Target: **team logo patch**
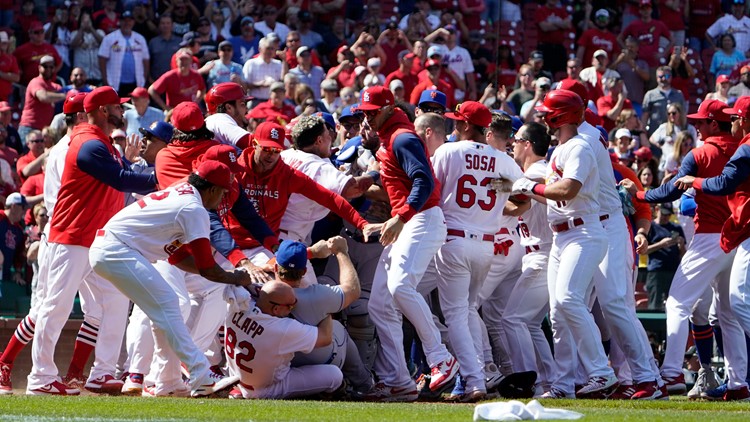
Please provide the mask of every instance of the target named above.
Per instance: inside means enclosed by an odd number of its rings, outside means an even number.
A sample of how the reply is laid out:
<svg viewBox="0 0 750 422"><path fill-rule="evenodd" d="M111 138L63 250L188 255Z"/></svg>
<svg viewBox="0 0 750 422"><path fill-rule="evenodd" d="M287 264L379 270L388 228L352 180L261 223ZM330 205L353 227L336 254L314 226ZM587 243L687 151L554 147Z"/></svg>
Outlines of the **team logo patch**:
<svg viewBox="0 0 750 422"><path fill-rule="evenodd" d="M437 97L437 93L438 92L434 91L430 93L430 97L433 99L435 99Z"/></svg>
<svg viewBox="0 0 750 422"><path fill-rule="evenodd" d="M230 152L228 153L229 157L229 160L234 163L234 162L238 161L237 160L236 156L234 152Z"/></svg>
<svg viewBox="0 0 750 422"><path fill-rule="evenodd" d="M365 91L363 95L363 101L365 102L369 102L371 101L369 92Z"/></svg>
<svg viewBox="0 0 750 422"><path fill-rule="evenodd" d="M277 140L279 139L279 133L277 129L273 128L272 130L271 128L270 134L271 138Z"/></svg>

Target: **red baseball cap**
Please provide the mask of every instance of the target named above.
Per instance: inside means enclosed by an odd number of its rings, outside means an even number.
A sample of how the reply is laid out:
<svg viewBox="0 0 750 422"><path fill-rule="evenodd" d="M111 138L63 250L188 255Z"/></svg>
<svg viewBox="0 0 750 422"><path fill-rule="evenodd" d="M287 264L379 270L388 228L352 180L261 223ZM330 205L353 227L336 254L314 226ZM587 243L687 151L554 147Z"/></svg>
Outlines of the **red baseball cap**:
<svg viewBox="0 0 750 422"><path fill-rule="evenodd" d="M381 86L373 86L362 91L360 104L358 107L359 110L377 110L386 106L393 105L395 101L393 94L387 87Z"/></svg>
<svg viewBox="0 0 750 422"><path fill-rule="evenodd" d="M268 116L267 109L258 107L255 107L248 112L245 117L249 120L252 119L266 119Z"/></svg>
<svg viewBox="0 0 750 422"><path fill-rule="evenodd" d="M652 7L652 5L651 0L640 0L639 5L641 8L646 7Z"/></svg>
<svg viewBox="0 0 750 422"><path fill-rule="evenodd" d="M717 83L726 83L730 82L730 80L728 76L726 75L721 75L717 77L716 82Z"/></svg>
<svg viewBox="0 0 750 422"><path fill-rule="evenodd" d="M183 132L190 132L199 129L205 125L203 115L197 104L190 102L182 102L173 109L171 118L171 122L175 128Z"/></svg>
<svg viewBox="0 0 750 422"><path fill-rule="evenodd" d="M104 86L96 88L86 95L84 102L84 108L85 112L89 113L95 110L99 107L107 105L122 104L130 100L130 97L120 97L114 89L110 86Z"/></svg>
<svg viewBox="0 0 750 422"><path fill-rule="evenodd" d="M231 188L232 180L232 174L228 166L221 162L213 160L204 160L194 171L194 173L212 184L228 190Z"/></svg>
<svg viewBox="0 0 750 422"><path fill-rule="evenodd" d="M441 62L439 60L431 59L426 62L424 67L427 68L435 66L441 66Z"/></svg>
<svg viewBox="0 0 750 422"><path fill-rule="evenodd" d="M742 117L750 117L750 96L743 96L738 98L732 108L726 108L721 111L729 115L736 115Z"/></svg>
<svg viewBox="0 0 750 422"><path fill-rule="evenodd" d="M636 150L634 153L635 156L645 161L649 161L653 158L653 154L650 148L643 146Z"/></svg>
<svg viewBox="0 0 750 422"><path fill-rule="evenodd" d="M67 95L63 107L63 113L66 114L76 113L80 112L84 112L84 101L87 93L83 92L79 92L71 95Z"/></svg>
<svg viewBox="0 0 750 422"><path fill-rule="evenodd" d="M41 22L37 21L33 21L30 25L29 27L29 31L44 30L43 25Z"/></svg>
<svg viewBox="0 0 750 422"><path fill-rule="evenodd" d="M0 112L3 112L12 110L12 109L8 102L6 101L0 101Z"/></svg>
<svg viewBox="0 0 750 422"><path fill-rule="evenodd" d="M749 65L745 65L740 69L740 73L741 75L743 74L750 73L750 67Z"/></svg>
<svg viewBox="0 0 750 422"><path fill-rule="evenodd" d="M463 121L475 125L486 128L492 123L492 112L484 105L475 101L466 101L458 105L455 112L450 112L445 114L445 117L455 120Z"/></svg>
<svg viewBox="0 0 750 422"><path fill-rule="evenodd" d="M131 98L148 98L149 94L147 90L143 87L136 87L130 94Z"/></svg>
<svg viewBox="0 0 750 422"><path fill-rule="evenodd" d="M277 123L271 122L263 122L257 126L253 136L253 140L263 147L268 147L285 149L284 145L284 141L286 133L284 128Z"/></svg>
<svg viewBox="0 0 750 422"><path fill-rule="evenodd" d="M234 146L225 144L212 146L208 149L198 158L198 162L203 162L209 160L220 162L224 164L234 173L242 171L243 167L238 162L238 151Z"/></svg>
<svg viewBox="0 0 750 422"><path fill-rule="evenodd" d="M731 118L730 115L725 113L724 109L728 108L724 102L712 99L701 102L697 113L687 115L686 118L699 120L708 119L725 122L730 122Z"/></svg>

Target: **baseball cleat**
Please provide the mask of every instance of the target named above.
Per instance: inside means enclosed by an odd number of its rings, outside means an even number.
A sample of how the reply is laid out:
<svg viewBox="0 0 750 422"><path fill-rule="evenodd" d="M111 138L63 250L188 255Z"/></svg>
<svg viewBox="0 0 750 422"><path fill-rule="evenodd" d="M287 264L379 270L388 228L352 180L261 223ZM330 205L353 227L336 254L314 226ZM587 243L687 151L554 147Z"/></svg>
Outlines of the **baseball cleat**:
<svg viewBox="0 0 750 422"><path fill-rule="evenodd" d="M660 399L663 394L658 385L656 381L648 381L635 384L634 387L635 392L633 394L631 398L633 400L653 400Z"/></svg>
<svg viewBox="0 0 750 422"><path fill-rule="evenodd" d="M488 391L493 390L497 387L503 378L503 376L497 366L494 362L486 363L484 370L485 374L485 378L486 388Z"/></svg>
<svg viewBox="0 0 750 422"><path fill-rule="evenodd" d="M418 400L419 394L415 386L393 387L388 386L381 382L379 382L367 393L363 396L363 400L367 401L386 402L412 402Z"/></svg>
<svg viewBox="0 0 750 422"><path fill-rule="evenodd" d="M12 387L11 378L11 373L12 365L0 363L0 395L13 395Z"/></svg>
<svg viewBox="0 0 750 422"><path fill-rule="evenodd" d="M116 378L111 375L105 375L89 381L84 385L85 389L91 392L99 394L120 395L124 384L121 380Z"/></svg>
<svg viewBox="0 0 750 422"><path fill-rule="evenodd" d="M157 393L155 385L145 386L140 394L142 398L143 397L153 398L160 397L190 397L190 391L187 386L183 387L179 387L173 390L167 392Z"/></svg>
<svg viewBox="0 0 750 422"><path fill-rule="evenodd" d="M450 394L446 399L446 401L450 401L452 402L459 401L462 396L466 393L466 383L460 373L456 377L454 386Z"/></svg>
<svg viewBox="0 0 750 422"><path fill-rule="evenodd" d="M630 400L636 392L634 385L626 385L622 384L607 398L613 400Z"/></svg>
<svg viewBox="0 0 750 422"><path fill-rule="evenodd" d="M666 376L662 374L662 379L664 380L667 390L670 395L681 395L687 392L684 374L673 377Z"/></svg>
<svg viewBox="0 0 750 422"><path fill-rule="evenodd" d="M487 398L487 393L479 389L472 389L466 392L460 396L458 401L462 403L475 403L483 400Z"/></svg>
<svg viewBox="0 0 750 422"><path fill-rule="evenodd" d="M63 383L70 387L75 388L79 390L83 390L86 383L86 377L81 374L72 375L74 374L67 374L63 379Z"/></svg>
<svg viewBox="0 0 750 422"><path fill-rule="evenodd" d="M457 375L459 367L459 365L455 357L451 356L450 358L437 364L431 368L431 378L429 386L431 392L438 392L443 387Z"/></svg>
<svg viewBox="0 0 750 422"><path fill-rule="evenodd" d="M507 398L519 399L524 398L533 398L535 391L535 385L537 377L537 373L534 371L526 371L513 373L501 379L497 387L497 391L502 397Z"/></svg>
<svg viewBox="0 0 750 422"><path fill-rule="evenodd" d="M200 397L207 396L228 388L239 382L239 376L222 377L210 371L209 371L207 377L209 382L192 389L191 394L192 397Z"/></svg>
<svg viewBox="0 0 750 422"><path fill-rule="evenodd" d="M610 376L590 378L588 382L576 392L576 398L605 399L613 392L614 392L619 385L619 380L613 375Z"/></svg>
<svg viewBox="0 0 750 422"><path fill-rule="evenodd" d="M702 399L714 401L719 401L724 399L724 397L728 391L728 387L727 384L723 384L718 387L714 389L709 390L702 392L700 398Z"/></svg>
<svg viewBox="0 0 750 422"><path fill-rule="evenodd" d="M572 399L576 398L574 394L567 393L555 387L551 387L550 389L541 395L540 399Z"/></svg>
<svg viewBox="0 0 750 422"><path fill-rule="evenodd" d="M29 395L47 395L70 396L75 396L80 394L80 390L68 386L61 382L57 380L51 383L35 389L27 389L26 394Z"/></svg>
<svg viewBox="0 0 750 422"><path fill-rule="evenodd" d="M234 399L239 400L244 399L242 392L237 386L233 387L229 393L228 398L230 399Z"/></svg>
<svg viewBox="0 0 750 422"><path fill-rule="evenodd" d="M715 389L719 387L719 384L713 371L710 367L701 367L699 370L696 381L694 385L687 395L690 400L700 399L703 392Z"/></svg>
<svg viewBox="0 0 750 422"><path fill-rule="evenodd" d="M743 386L738 389L728 389L725 394L723 398L724 401L750 401L750 391L748 390L748 386Z"/></svg>
<svg viewBox="0 0 750 422"><path fill-rule="evenodd" d="M130 373L127 377L121 390L122 394L129 395L140 395L143 390L143 386L144 378L143 374L135 373Z"/></svg>

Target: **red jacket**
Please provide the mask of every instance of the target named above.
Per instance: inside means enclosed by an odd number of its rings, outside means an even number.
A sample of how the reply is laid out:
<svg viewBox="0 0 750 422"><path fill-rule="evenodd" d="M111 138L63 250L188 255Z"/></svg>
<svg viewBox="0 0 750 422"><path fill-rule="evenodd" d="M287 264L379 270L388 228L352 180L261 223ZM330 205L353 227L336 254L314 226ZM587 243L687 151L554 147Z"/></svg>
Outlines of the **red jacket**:
<svg viewBox="0 0 750 422"><path fill-rule="evenodd" d="M173 141L169 145L158 152L155 161L155 171L160 189L164 189L181 180L188 176L192 172L193 166L193 162L209 148L220 143L213 140L188 141L190 142Z"/></svg>
<svg viewBox="0 0 750 422"><path fill-rule="evenodd" d="M738 148L738 142L730 135L708 137L704 141L704 145L692 150L693 156L698 166L696 177L706 178L720 175L726 164ZM697 191L695 199L698 208L695 217L696 233L706 232L711 233L721 232L722 227L731 214L726 197L711 196Z"/></svg>

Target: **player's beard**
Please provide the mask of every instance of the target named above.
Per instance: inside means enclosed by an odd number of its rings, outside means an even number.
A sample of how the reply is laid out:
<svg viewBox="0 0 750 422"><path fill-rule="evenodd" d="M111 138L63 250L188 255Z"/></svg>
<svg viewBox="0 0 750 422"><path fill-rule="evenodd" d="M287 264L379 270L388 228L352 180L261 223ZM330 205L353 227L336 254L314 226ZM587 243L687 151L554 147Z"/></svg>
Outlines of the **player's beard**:
<svg viewBox="0 0 750 422"><path fill-rule="evenodd" d="M125 122L124 118L120 117L117 116L113 114L109 114L107 119L109 124L113 126L116 129L121 129L125 126Z"/></svg>

